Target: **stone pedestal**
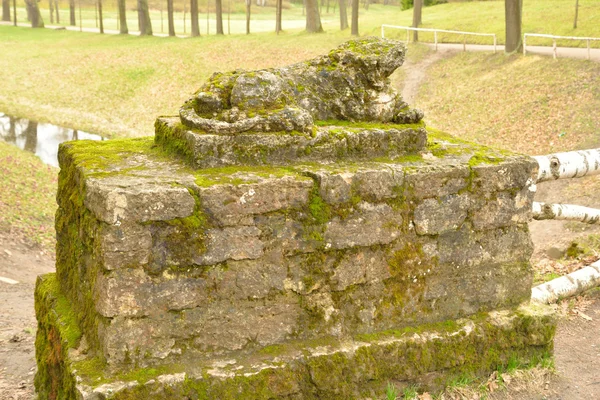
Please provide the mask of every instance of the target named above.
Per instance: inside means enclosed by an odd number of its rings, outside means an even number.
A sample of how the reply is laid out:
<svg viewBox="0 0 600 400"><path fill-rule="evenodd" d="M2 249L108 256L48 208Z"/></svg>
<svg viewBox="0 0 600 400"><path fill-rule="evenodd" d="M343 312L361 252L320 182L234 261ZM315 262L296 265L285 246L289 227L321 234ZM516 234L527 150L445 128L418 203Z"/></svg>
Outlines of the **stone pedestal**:
<svg viewBox="0 0 600 400"><path fill-rule="evenodd" d="M354 123L329 121L308 132L211 133L184 126L171 117L158 119L155 138L71 143L61 145L57 220L57 272L39 278L36 292L38 372L35 383L41 398L80 399L164 399L381 398L388 382L421 384L425 388L439 389L452 376L465 373L486 374L512 357L532 362L551 353L555 322L548 309L528 307L533 273L529 261L532 249L527 226L533 194L530 188L537 163L532 159L461 142L439 133L427 133L423 123L401 124L386 122Z"/></svg>

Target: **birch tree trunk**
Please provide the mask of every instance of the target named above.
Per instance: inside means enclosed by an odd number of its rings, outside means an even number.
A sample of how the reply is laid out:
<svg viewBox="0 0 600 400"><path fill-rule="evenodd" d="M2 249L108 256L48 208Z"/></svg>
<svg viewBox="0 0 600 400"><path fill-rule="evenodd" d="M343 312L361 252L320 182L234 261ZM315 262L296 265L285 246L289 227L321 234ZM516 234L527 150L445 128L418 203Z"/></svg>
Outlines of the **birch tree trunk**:
<svg viewBox="0 0 600 400"><path fill-rule="evenodd" d="M531 300L537 302L550 304L564 298L580 294L584 291L600 285L600 261L567 275L537 286L532 289L532 295Z"/></svg>
<svg viewBox="0 0 600 400"><path fill-rule="evenodd" d="M543 156L534 156L539 165L538 176L536 182L567 178L574 178L592 175L600 174L600 149L587 150L559 153L551 154Z"/></svg>
<svg viewBox="0 0 600 400"><path fill-rule="evenodd" d="M600 224L600 209L596 209L577 205L563 204L553 204L534 202L532 206L533 219L538 220L565 220L576 221L589 224Z"/></svg>

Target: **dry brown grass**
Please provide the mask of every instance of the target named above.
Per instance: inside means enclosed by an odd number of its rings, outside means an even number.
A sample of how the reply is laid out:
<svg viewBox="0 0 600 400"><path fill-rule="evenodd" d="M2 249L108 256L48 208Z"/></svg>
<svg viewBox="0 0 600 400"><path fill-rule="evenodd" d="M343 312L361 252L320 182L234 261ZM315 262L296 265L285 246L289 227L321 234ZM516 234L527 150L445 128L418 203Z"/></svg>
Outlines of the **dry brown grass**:
<svg viewBox="0 0 600 400"><path fill-rule="evenodd" d="M466 139L488 145L500 147L527 154L540 154L600 146L600 115L597 111L600 107L600 64L591 61L563 59L556 61L546 57L517 55L509 57L503 55L460 53L433 65L428 72L428 79L420 91L417 104L425 110L427 119L433 126Z"/></svg>

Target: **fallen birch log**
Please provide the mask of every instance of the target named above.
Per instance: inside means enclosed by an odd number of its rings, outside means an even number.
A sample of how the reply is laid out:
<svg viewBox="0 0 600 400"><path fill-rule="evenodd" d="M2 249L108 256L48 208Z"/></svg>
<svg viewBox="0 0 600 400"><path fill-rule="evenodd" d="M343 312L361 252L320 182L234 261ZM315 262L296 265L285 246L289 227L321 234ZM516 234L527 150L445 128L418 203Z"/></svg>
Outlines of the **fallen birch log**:
<svg viewBox="0 0 600 400"><path fill-rule="evenodd" d="M565 220L576 221L589 224L600 224L600 209L591 208L577 205L565 204L556 204L537 202L533 202L532 209L533 219L538 220Z"/></svg>
<svg viewBox="0 0 600 400"><path fill-rule="evenodd" d="M535 302L551 304L561 299L577 295L596 286L600 285L600 260L591 265L561 277L537 286L532 289L532 295L531 300Z"/></svg>
<svg viewBox="0 0 600 400"><path fill-rule="evenodd" d="M582 177L588 175L600 174L600 149L591 149L587 150L558 153L541 156L534 156L539 165L538 175L536 182L540 182L558 179Z"/></svg>

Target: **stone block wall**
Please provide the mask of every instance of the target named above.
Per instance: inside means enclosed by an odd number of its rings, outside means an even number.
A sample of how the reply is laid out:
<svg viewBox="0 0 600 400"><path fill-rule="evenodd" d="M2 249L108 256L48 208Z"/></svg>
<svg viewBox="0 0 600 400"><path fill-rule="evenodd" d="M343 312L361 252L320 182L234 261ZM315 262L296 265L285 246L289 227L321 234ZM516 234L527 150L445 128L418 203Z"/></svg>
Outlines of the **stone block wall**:
<svg viewBox="0 0 600 400"><path fill-rule="evenodd" d="M530 297L532 272L528 261L532 250L527 228L533 193L528 189L536 163L527 157L505 156L489 150L463 148L458 155L447 155L434 161L382 162L272 167L221 168L190 171L184 163L171 161L150 143L141 141L134 146L147 147L147 151L123 150L111 161L117 142L110 144L71 143L60 148L61 173L57 222L57 272L62 290L73 303L90 349L115 367L127 365L156 365L164 361L249 350L288 341L333 337L338 339L430 322L443 321L521 303ZM85 154L91 150L104 164L88 166Z"/></svg>

